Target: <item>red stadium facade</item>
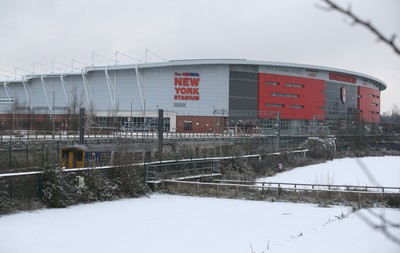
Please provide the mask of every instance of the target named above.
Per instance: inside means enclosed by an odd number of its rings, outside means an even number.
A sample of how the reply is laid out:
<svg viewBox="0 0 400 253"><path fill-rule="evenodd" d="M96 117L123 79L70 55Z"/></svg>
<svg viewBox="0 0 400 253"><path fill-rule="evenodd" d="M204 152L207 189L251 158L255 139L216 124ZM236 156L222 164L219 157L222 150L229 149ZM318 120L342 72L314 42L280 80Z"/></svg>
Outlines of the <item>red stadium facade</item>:
<svg viewBox="0 0 400 253"><path fill-rule="evenodd" d="M324 89L325 86L324 81L299 77L287 76L261 73L259 76L259 101L258 111L264 111L271 110L280 112L280 118L298 120L312 120L315 115L323 115L325 102ZM261 114L260 118L267 117L262 115Z"/></svg>

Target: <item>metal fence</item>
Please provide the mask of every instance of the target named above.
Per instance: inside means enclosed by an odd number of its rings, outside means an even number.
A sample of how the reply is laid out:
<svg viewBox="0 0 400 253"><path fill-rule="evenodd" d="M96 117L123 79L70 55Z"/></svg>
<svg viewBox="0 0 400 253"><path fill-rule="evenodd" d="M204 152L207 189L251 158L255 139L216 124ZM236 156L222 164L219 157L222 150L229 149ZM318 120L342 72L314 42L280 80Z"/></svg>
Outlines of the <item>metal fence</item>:
<svg viewBox="0 0 400 253"><path fill-rule="evenodd" d="M300 184L278 183L265 184L256 182L250 183L239 183L235 182L227 183L219 183L171 180L165 180L161 182L161 188L166 192L198 194L203 195L220 196L261 199L270 199L272 198L311 202L326 201L336 201L336 203L346 201L353 201L357 202L364 201L384 202L393 207L400 207L400 187L384 187L332 185L312 185ZM301 185L306 187L298 187Z"/></svg>

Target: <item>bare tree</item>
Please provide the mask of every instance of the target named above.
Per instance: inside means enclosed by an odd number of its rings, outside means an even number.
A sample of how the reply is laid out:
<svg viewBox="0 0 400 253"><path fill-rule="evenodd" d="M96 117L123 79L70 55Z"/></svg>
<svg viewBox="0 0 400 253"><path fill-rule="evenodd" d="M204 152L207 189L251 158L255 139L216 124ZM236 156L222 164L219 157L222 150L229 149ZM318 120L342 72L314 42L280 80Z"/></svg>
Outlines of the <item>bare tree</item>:
<svg viewBox="0 0 400 253"><path fill-rule="evenodd" d="M71 89L71 96L69 104L69 113L72 114L77 114L79 113L79 109L83 106L84 100L84 93L78 94L77 87L73 87L75 88Z"/></svg>
<svg viewBox="0 0 400 253"><path fill-rule="evenodd" d="M336 3L334 1L328 0L320 0L323 2L327 4L327 6L323 6L317 5L319 8L324 10L331 11L336 11L341 13L350 18L352 21L351 25L355 26L356 25L360 25L364 27L370 31L377 36L379 40L383 42L392 48L395 52L397 54L400 56L400 47L395 44L395 40L397 36L396 34L391 34L393 35L389 38L387 37L379 30L369 21L363 20L353 13L350 6L346 9L340 6Z"/></svg>
<svg viewBox="0 0 400 253"><path fill-rule="evenodd" d="M78 90L77 87L75 87L71 89L71 90L68 113L70 117L70 129L72 130L76 130L78 129L79 121L79 117L77 116L79 113L79 109L83 107L84 101L84 93L78 94Z"/></svg>
<svg viewBox="0 0 400 253"><path fill-rule="evenodd" d="M91 101L87 109L87 111L86 116L87 114L86 121L86 128L89 129L93 129L95 123L96 113L96 109L94 103Z"/></svg>
<svg viewBox="0 0 400 253"><path fill-rule="evenodd" d="M329 11L336 11L343 14L352 20L351 26L360 25L364 27L377 36L379 40L383 42L393 49L397 55L400 55L400 48L395 44L396 34L394 34L389 38L387 37L379 30L369 21L363 20L353 13L350 6L346 9L340 6L333 1L329 0L320 0L328 6L317 6L320 8ZM394 229L400 229L400 224L389 221L385 218L383 214L378 214L370 210L368 210L371 215L378 219L378 222L371 221L372 219L361 213L357 213L360 218L367 224L374 229L379 231L396 244L400 245L400 238L391 231ZM359 160L358 161L359 165L370 181L376 185L380 185L375 179L366 165Z"/></svg>
<svg viewBox="0 0 400 253"><path fill-rule="evenodd" d="M22 102L16 97L14 100L14 101L10 106L7 111L8 114L13 115L12 121L12 125L9 127L12 127L12 130L21 130L24 120L20 117L17 116L20 115L27 115L30 113L30 109L27 105L26 107L26 103Z"/></svg>

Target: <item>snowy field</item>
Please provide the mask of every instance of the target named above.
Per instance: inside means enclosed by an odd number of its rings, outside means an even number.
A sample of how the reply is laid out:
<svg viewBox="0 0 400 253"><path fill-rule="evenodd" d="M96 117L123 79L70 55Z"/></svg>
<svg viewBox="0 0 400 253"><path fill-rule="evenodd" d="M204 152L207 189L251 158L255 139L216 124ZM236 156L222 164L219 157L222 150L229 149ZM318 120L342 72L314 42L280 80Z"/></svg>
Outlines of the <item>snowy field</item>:
<svg viewBox="0 0 400 253"><path fill-rule="evenodd" d="M257 181L273 182L296 183L343 185L366 186L375 186L400 187L400 156L388 156L386 157L345 158L343 159L338 159L320 164L307 166L280 173L272 177L261 178ZM367 173L360 165L361 162L367 169ZM368 176L369 172L372 176L372 181Z"/></svg>
<svg viewBox="0 0 400 253"><path fill-rule="evenodd" d="M372 228L362 219L362 215L369 217L376 225L382 223L367 210L361 210L351 214L351 207L336 206L328 208L322 208L312 204L300 204L193 197L154 194L149 198L145 197L141 198L74 206L69 208L43 210L27 213L22 213L0 217L0 253L13 253L37 252L44 253L64 252L91 253L106 253L115 252L122 253L143 252L156 253L163 252L186 253L190 252L213 253L227 252L232 253L267 252L305 252L309 253L352 252L400 252L400 245L393 242L381 232ZM400 224L400 211L396 209L373 208L373 212L383 216L391 222ZM386 170L374 170L374 174L381 184L398 185L399 176L395 172L390 176L381 176ZM336 168L343 168L353 164L350 159L342 159L320 165L321 170L330 163ZM385 164L399 163L399 158L380 158L367 159L369 168L373 168L374 160L379 160ZM354 181L341 182L342 174L335 170L335 180L339 183L354 183ZM305 167L290 171L304 170L300 175L307 180ZM400 230L388 230L391 233L400 238ZM350 179L356 174L351 169L347 169ZM383 179L391 177L396 177L391 182ZM316 170L315 166L308 166L312 170Z"/></svg>

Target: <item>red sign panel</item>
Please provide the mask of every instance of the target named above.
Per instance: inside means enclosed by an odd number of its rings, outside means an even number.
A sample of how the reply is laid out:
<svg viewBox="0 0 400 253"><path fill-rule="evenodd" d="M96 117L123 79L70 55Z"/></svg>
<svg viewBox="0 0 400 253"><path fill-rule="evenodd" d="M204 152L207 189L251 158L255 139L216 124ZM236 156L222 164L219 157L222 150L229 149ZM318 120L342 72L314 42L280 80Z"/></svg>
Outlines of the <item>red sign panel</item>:
<svg viewBox="0 0 400 253"><path fill-rule="evenodd" d="M356 82L356 77L352 76L346 75L335 73L329 73L329 78L330 80L334 80L344 82L351 83L355 84Z"/></svg>
<svg viewBox="0 0 400 253"><path fill-rule="evenodd" d="M200 100L199 83L200 85L200 77L198 73L191 73L186 72L182 73L175 73L174 82L174 87L175 91L174 100Z"/></svg>

